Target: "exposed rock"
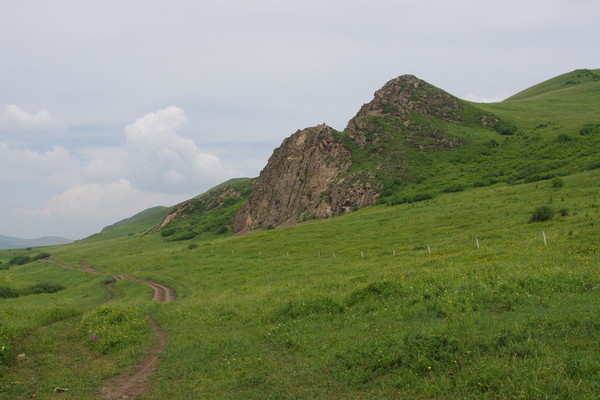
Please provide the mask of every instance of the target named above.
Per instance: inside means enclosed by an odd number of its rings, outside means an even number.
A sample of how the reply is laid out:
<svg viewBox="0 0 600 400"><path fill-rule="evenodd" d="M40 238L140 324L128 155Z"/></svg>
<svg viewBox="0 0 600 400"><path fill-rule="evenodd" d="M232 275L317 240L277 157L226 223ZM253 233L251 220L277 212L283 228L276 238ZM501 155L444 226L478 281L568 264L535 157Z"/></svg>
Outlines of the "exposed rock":
<svg viewBox="0 0 600 400"><path fill-rule="evenodd" d="M388 82L380 89L374 93L374 99L370 102L363 105L355 117L350 120L345 130L346 134L362 145L366 144L369 140L367 133L372 130L369 117L380 117L401 118L405 127L409 127L414 123L410 119L411 115L416 114L434 117L449 122L462 122L461 105L457 98L438 88L412 75L403 75Z"/></svg>
<svg viewBox="0 0 600 400"><path fill-rule="evenodd" d="M362 174L349 175L348 172L352 164L351 153L344 145L340 135L329 126L321 125L299 131L285 140L279 148L275 150L268 163L261 173L246 205L237 213L233 228L238 231L247 231L259 227L275 227L293 224L299 221L315 218L328 218L346 213L357 207L363 207L372 203L377 196L377 185L372 183Z"/></svg>

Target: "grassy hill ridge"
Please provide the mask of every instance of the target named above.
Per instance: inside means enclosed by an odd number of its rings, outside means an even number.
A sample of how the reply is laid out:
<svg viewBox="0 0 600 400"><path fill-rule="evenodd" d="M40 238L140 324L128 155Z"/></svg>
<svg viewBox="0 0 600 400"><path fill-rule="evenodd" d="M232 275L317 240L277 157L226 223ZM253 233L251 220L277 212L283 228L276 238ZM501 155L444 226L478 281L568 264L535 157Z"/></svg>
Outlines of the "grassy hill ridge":
<svg viewBox="0 0 600 400"><path fill-rule="evenodd" d="M566 73L550 79L526 89L504 100L506 102L522 100L546 94L550 92L559 91L581 85L598 82L600 81L600 69L596 69L592 70L588 69L579 69L574 71Z"/></svg>
<svg viewBox="0 0 600 400"><path fill-rule="evenodd" d="M490 114L516 126L516 131L504 135L488 126L425 118L420 121L444 132L442 137L461 139L461 146L441 146L422 153L406 145L406 138L385 115L374 116L391 144L400 143L412 164L412 181L393 183L380 203L336 218L232 237L198 234L183 241L170 241L168 236L138 234L78 242L48 249L54 260L70 266L92 266L106 275L69 270L40 261L0 270L0 289L21 290L37 283L63 283L65 291L0 299L0 398L14 400L53 395L55 386L70 388L59 396L66 399L96 399L111 377L143 358L153 341L145 316L151 314L170 337L145 399L183 398L276 399L522 399L545 400L550 398L596 400L600 387L600 186L600 131L581 131L597 122L598 82L589 82L516 100L486 105L461 102L472 115ZM199 211L177 221L182 233L223 216L244 202L244 195L233 199L215 190L210 204L230 203L228 208L201 209L210 196L192 198ZM149 288L133 281L111 281L117 273L168 284L177 290L178 300L170 304L151 303ZM238 181L241 189L250 189L252 182ZM0 251L0 261L16 255ZM369 162L369 151L356 154Z"/></svg>

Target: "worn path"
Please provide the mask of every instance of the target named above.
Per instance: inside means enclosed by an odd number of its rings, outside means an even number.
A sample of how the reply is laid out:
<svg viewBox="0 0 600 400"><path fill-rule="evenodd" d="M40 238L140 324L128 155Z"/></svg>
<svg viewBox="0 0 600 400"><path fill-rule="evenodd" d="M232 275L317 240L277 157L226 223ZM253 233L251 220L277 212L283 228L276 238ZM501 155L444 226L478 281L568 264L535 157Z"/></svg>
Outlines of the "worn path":
<svg viewBox="0 0 600 400"><path fill-rule="evenodd" d="M102 397L106 400L119 400L132 399L148 392L149 388L149 379L157 369L159 360L159 354L165 349L167 342L167 335L151 317L148 317L149 322L156 336L157 340L154 346L149 349L147 357L137 364L132 367L127 373L117 376L108 381L102 391ZM119 280L128 280L145 284L151 287L154 291L152 300L158 301L162 303L168 303L173 301L177 298L175 290L165 285L152 281L140 279L127 275L113 275L114 281L108 282L107 285L113 284ZM70 270L81 270L90 273L101 274L103 273L94 269L83 262L81 264L81 268L76 268L48 259L46 261ZM118 289L110 292L115 293L119 293Z"/></svg>

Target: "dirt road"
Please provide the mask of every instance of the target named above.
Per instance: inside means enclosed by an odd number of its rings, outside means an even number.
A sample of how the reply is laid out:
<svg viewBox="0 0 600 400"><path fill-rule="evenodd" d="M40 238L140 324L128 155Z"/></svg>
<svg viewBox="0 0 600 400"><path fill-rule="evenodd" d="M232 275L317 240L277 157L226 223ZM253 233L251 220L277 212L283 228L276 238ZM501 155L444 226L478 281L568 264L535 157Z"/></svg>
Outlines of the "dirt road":
<svg viewBox="0 0 600 400"><path fill-rule="evenodd" d="M169 303L173 301L177 298L175 290L165 285L156 282L135 278L128 275L112 275L117 280L128 280L143 283L151 287L154 291L153 295L152 300L158 301L162 303Z"/></svg>
<svg viewBox="0 0 600 400"><path fill-rule="evenodd" d="M151 316L147 318L155 334L157 339L155 344L148 351L148 355L142 361L135 365L125 374L119 375L106 382L105 386L102 390L102 398L106 400L118 400L133 399L148 392L149 388L149 379L154 373L158 367L159 359L159 354L165 349L167 342L167 335ZM113 285L119 280L128 280L145 284L149 286L154 290L152 300L164 303L169 303L176 300L177 296L175 290L165 285L151 281L137 278L127 275L113 275L113 280L107 282L105 286ZM102 274L102 272L95 270L82 261L80 269L48 259L46 261L70 270L81 270L89 273ZM122 296L117 295L121 292L116 286L114 290L110 290L109 300Z"/></svg>

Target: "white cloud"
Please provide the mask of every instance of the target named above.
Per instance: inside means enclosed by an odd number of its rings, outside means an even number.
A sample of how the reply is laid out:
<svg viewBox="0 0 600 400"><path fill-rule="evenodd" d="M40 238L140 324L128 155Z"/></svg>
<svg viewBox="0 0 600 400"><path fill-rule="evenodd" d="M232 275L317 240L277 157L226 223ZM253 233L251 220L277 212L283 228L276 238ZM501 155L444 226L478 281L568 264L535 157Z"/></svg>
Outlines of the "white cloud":
<svg viewBox="0 0 600 400"><path fill-rule="evenodd" d="M113 214L115 208L129 207L126 201L132 200L133 195L136 191L127 179L122 179L115 182L104 184L85 184L72 187L57 195L53 196L47 201L40 208L24 212L28 214L46 217L54 216L63 217L88 217L92 215L95 217L107 216Z"/></svg>
<svg viewBox="0 0 600 400"><path fill-rule="evenodd" d="M181 136L177 133L187 120L184 110L174 106L170 106L139 118L133 123L125 127L125 143L124 154L126 158L124 164L129 173L129 177L135 185L148 190L159 190L169 192L188 192L194 188L218 183L235 175L233 171L226 169L219 158L211 154L203 153L192 140Z"/></svg>
<svg viewBox="0 0 600 400"><path fill-rule="evenodd" d="M80 164L69 153L63 146L54 146L48 151L41 153L29 150L22 150L13 148L4 143L0 143L0 180L8 181L23 180L33 182L43 182L47 184L62 186L75 183L78 179L77 177Z"/></svg>
<svg viewBox="0 0 600 400"><path fill-rule="evenodd" d="M507 95L502 93L491 97L479 96L472 93L468 93L462 98L465 100L473 102L482 103L493 103L502 101L508 97L510 97Z"/></svg>
<svg viewBox="0 0 600 400"><path fill-rule="evenodd" d="M161 205L172 205L196 195L229 178L236 176L234 172L224 167L217 156L201 152L194 141L177 134L187 119L183 109L173 106L142 116L124 128L124 144L117 146L97 147L71 153L62 146L54 146L45 152L18 149L0 142L0 185L25 188L29 185L31 196L45 196L36 204L21 205L12 221L15 226L60 226L87 227L80 231L69 230L62 235L70 237L85 236L104 226L130 216L146 208ZM63 192L57 193L56 186Z"/></svg>
<svg viewBox="0 0 600 400"><path fill-rule="evenodd" d="M37 130L60 131L62 128L61 124L53 118L51 114L46 110L41 110L34 114L28 113L23 109L13 104L6 105L4 113L0 117L0 127L7 129L29 130L28 131Z"/></svg>
<svg viewBox="0 0 600 400"><path fill-rule="evenodd" d="M73 186L58 194L52 196L38 208L17 210L13 219L23 226L36 226L38 231L43 230L53 234L57 234L73 238L86 236L94 232L98 232L102 227L131 216L145 209L159 205L172 205L185 199L169 194L145 192L135 188L127 179L120 179L114 182L104 183L92 183Z"/></svg>

